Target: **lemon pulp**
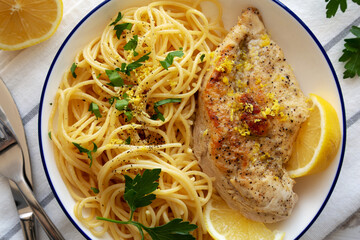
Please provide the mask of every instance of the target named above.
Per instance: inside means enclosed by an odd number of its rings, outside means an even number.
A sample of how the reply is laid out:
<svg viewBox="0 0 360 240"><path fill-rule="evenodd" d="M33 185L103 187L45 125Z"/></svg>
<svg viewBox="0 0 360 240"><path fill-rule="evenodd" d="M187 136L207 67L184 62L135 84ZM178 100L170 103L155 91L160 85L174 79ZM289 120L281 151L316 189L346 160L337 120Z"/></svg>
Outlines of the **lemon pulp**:
<svg viewBox="0 0 360 240"><path fill-rule="evenodd" d="M328 167L337 154L340 143L341 137L340 125L336 111L326 100L319 96L314 94L310 94L310 98L313 104L309 118L302 124L295 142L292 156L285 166L290 176L294 178L308 175L320 172L321 171Z"/></svg>
<svg viewBox="0 0 360 240"><path fill-rule="evenodd" d="M280 240L284 238L285 233L278 231L272 231L266 227L263 223L253 221L246 218L238 212L236 210L230 209L227 205L220 197L214 196L206 205L204 214L206 226L209 233L214 239L219 240L259 240L257 239L266 240Z"/></svg>
<svg viewBox="0 0 360 240"><path fill-rule="evenodd" d="M56 31L61 21L62 15L63 5L61 0L39 0L35 1L31 0L0 0L0 48L4 50L16 50L28 47L44 41L53 35Z"/></svg>

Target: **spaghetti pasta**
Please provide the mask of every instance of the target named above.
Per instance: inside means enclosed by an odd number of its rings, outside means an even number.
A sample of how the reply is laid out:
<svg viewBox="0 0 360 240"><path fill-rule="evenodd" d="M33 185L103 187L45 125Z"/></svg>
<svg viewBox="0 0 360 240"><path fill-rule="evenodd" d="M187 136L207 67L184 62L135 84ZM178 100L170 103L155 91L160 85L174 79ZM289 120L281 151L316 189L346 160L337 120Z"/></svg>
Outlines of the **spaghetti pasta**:
<svg viewBox="0 0 360 240"><path fill-rule="evenodd" d="M158 1L145 6L121 10L118 21L114 18L105 28L101 36L93 40L75 56L73 68L65 73L55 97L49 123L57 166L70 193L77 202L74 211L76 216L96 236L102 236L107 232L115 239L142 239L135 226L118 224L97 220L96 216L127 221L130 211L123 197L125 187L124 174L132 177L146 169L161 168L159 187L154 193L157 197L151 205L138 209L134 214L133 219L147 226L158 226L168 222L174 218L180 218L198 226L193 235L198 239L208 239L202 215L203 208L213 193L211 178L202 172L191 149L192 139L192 125L196 108L195 95L210 64L210 53L221 41L226 32L221 23L221 6L215 1L219 10L218 18L211 21L201 12L200 1L191 2L181 1ZM184 53L181 57L175 55L167 70L162 66L161 61L166 61L168 55L176 51ZM162 100L175 98L181 100L154 107L154 104ZM136 47L129 50L123 49L131 41L135 42ZM88 150L88 154L81 153L74 143ZM97 114L89 108L92 104L98 108ZM154 117L159 112L164 119Z"/></svg>

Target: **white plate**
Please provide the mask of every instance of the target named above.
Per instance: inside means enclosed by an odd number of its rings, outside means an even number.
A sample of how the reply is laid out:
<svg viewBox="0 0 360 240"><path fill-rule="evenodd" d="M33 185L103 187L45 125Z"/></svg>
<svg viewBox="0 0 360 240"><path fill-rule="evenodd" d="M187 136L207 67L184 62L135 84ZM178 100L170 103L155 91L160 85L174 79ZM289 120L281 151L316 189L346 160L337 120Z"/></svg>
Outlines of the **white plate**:
<svg viewBox="0 0 360 240"><path fill-rule="evenodd" d="M253 6L259 9L268 30L272 37L282 48L286 58L294 70L301 87L305 94L315 93L323 97L331 103L337 111L341 126L343 138L339 151L336 158L327 170L319 174L296 180L295 192L299 195L299 200L291 216L285 221L269 226L286 232L285 240L299 239L313 223L319 215L330 197L340 172L345 148L346 133L344 104L340 87L335 72L327 55L317 39L305 24L290 10L280 2L273 0L221 0L224 12L224 25L228 29L235 24L238 16L245 7ZM104 28L111 18L124 8L135 5L144 5L144 0L134 0L130 1L105 1L98 6L82 19L65 40L56 55L50 67L42 92L39 114L39 140L44 169L49 182L55 196L63 210L75 227L88 239L99 239L92 235L88 229L76 219L73 213L74 201L65 186L57 169L51 144L48 138L48 123L51 107L49 103L52 102L64 71L72 64L76 52L101 33ZM101 239L109 239L108 235Z"/></svg>

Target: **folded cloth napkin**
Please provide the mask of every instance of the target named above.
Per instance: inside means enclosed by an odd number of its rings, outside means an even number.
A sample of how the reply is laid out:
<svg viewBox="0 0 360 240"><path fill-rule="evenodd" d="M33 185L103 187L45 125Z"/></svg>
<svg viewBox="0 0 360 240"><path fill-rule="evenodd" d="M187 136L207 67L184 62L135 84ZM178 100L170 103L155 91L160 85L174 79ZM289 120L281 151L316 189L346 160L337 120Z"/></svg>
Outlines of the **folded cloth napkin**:
<svg viewBox="0 0 360 240"><path fill-rule="evenodd" d="M324 47L332 62L337 73L344 96L347 113L347 127L348 131L346 152L341 173L334 191L328 203L317 220L301 239L316 240L323 239L345 220L360 208L360 187L357 177L360 170L360 163L356 158L360 154L360 150L357 146L360 134L360 108L358 103L360 99L360 81L359 77L352 79L342 79L344 68L343 63L339 63L338 60L342 53L344 38L350 37L349 30L351 26L360 24L360 7L348 0L348 10L344 13L339 13L333 18L327 19L325 15L325 0L305 0L301 1L293 0L283 0L283 3L298 15L314 33ZM18 107L23 120L29 146L33 169L33 178L36 197L59 229L66 239L84 239L63 213L52 193L44 173L39 151L37 133L38 109L42 86L51 62L64 39L78 22L93 8L101 2L101 0L63 0L64 6L64 16L57 32L48 40L40 44L23 50L11 52L0 51L0 76L5 82L12 94ZM17 213L8 182L5 178L0 176L0 239L23 239ZM48 239L44 232L39 228L38 239Z"/></svg>

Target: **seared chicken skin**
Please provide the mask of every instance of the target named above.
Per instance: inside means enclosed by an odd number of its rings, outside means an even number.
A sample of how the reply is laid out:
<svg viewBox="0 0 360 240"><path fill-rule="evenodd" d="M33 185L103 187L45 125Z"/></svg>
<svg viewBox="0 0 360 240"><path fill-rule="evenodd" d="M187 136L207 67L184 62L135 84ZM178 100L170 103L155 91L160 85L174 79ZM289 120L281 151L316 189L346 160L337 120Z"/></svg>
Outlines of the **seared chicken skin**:
<svg viewBox="0 0 360 240"><path fill-rule="evenodd" d="M282 165L290 158L293 144L300 126L309 116L309 111L306 99L299 87L291 68L287 63L282 51L278 45L270 39L267 33L257 10L249 7L240 17L237 25L233 27L224 40L214 53L212 66L202 84L200 91L194 131L194 151L204 172L216 179L214 183L217 191L230 207L240 210L243 215L253 220L270 223L280 221L289 216L297 200L297 196L293 191L294 181L289 176Z"/></svg>

